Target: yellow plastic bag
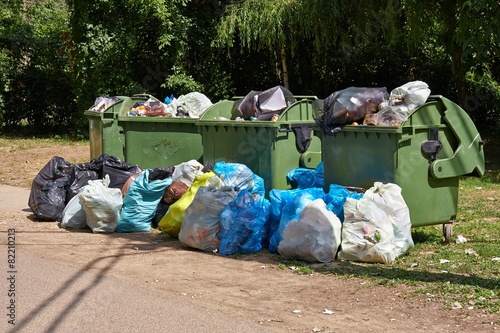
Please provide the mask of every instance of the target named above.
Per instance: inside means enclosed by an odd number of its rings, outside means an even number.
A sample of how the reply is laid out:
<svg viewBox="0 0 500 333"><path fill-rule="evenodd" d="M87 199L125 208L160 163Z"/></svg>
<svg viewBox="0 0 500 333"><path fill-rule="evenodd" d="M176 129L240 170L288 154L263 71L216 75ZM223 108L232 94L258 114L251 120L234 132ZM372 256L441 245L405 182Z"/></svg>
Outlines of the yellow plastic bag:
<svg viewBox="0 0 500 333"><path fill-rule="evenodd" d="M206 186L209 179L216 176L214 172L210 171L199 176L195 178L193 183L182 197L170 206L167 212L163 218L159 221L158 227L162 232L166 233L171 236L178 237L186 209L192 202L198 190L202 186Z"/></svg>

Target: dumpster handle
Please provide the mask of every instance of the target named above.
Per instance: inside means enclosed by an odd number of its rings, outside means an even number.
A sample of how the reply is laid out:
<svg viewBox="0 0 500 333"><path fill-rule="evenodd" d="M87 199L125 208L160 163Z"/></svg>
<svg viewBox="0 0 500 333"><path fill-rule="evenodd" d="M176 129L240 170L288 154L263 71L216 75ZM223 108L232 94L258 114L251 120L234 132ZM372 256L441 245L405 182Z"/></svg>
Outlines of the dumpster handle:
<svg viewBox="0 0 500 333"><path fill-rule="evenodd" d="M485 172L484 167L484 154L481 143L482 141L480 136L476 129L475 125L463 109L455 105L446 98L439 96L445 106L444 119L455 135L459 142L458 146L451 157L443 159L438 159L432 162L430 166L430 172L433 177L438 179L447 178L471 174L475 172L478 176L482 176Z"/></svg>

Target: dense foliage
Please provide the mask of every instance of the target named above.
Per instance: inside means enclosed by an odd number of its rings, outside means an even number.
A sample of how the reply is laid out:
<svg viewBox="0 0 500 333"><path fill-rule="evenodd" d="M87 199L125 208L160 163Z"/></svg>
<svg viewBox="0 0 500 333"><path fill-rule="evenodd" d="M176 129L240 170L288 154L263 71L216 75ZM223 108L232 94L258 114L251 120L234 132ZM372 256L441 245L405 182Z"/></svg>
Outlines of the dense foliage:
<svg viewBox="0 0 500 333"><path fill-rule="evenodd" d="M98 96L149 93L161 99L172 94L176 96L193 91L203 92L213 101L281 84L288 87L293 93L314 95L323 98L335 91L351 86L385 86L390 90L413 79L428 82L433 93L444 95L460 104L471 116L480 129L496 129L500 124L499 46L500 12L496 0L459 0L428 2L409 0L364 0L355 2L304 0L98 0L94 1L54 0L36 1L4 0L0 11L0 131L81 135L87 130L84 113Z"/></svg>

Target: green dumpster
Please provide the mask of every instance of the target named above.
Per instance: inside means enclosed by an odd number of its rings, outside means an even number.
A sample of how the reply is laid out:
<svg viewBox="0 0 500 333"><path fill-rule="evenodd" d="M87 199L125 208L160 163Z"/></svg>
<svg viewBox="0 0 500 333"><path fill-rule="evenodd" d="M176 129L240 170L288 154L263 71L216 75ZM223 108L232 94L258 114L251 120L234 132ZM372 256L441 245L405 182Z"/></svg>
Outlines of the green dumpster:
<svg viewBox="0 0 500 333"><path fill-rule="evenodd" d="M458 203L459 176L480 176L484 174L485 162L482 140L474 124L465 111L443 96L430 96L425 104L415 109L406 121L400 126L395 127L363 126L345 126L331 136L322 133L322 154L324 170L325 190L331 184L368 188L372 187L375 181L397 183L402 189L402 194L409 208L412 226L417 227L442 223L446 243L450 241L452 221L456 219ZM322 107L319 101L313 105L314 110Z"/></svg>
<svg viewBox="0 0 500 333"><path fill-rule="evenodd" d="M291 187L286 178L287 173L293 169L300 167L315 168L321 160L321 143L319 138L313 134L314 123L311 104L316 97L312 96L293 96L297 101L286 108L276 121L239 121L235 119L240 116L233 100L223 100L209 107L197 123L203 144L203 162L214 164L219 161L231 162L245 164L256 174L264 178L266 193L273 189L287 189Z"/></svg>
<svg viewBox="0 0 500 333"><path fill-rule="evenodd" d="M124 153L126 162L132 164L137 165L143 168L154 168L163 166L176 165L193 159L203 163L202 158L203 152L201 136L196 125L198 119L192 118L142 117L144 116L127 116L128 109L123 108L118 116L118 126L122 128L124 139Z"/></svg>
<svg viewBox="0 0 500 333"><path fill-rule="evenodd" d="M118 123L118 116L123 112L125 112L131 108L138 102L144 102L151 98L157 100L150 95L144 94L138 94L131 97L123 96L115 96L118 100L114 103L110 105L102 112L95 112L90 109L84 112L89 122L90 157L92 159L96 158L105 153L119 158L124 161L126 160L124 152L125 137L122 129Z"/></svg>

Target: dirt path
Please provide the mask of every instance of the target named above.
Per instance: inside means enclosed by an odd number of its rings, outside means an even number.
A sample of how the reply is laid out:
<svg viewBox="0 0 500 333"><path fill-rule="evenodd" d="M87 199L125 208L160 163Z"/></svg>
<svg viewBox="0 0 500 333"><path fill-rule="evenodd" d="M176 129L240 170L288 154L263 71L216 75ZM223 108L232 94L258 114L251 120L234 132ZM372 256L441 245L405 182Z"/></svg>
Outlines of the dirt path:
<svg viewBox="0 0 500 333"><path fill-rule="evenodd" d="M173 298L180 297L197 305L235 316L277 332L440 332L499 332L500 326L493 324L494 317L476 309L446 310L437 299L420 294L413 294L413 287L402 285L377 285L371 280L320 274L300 275L288 267L279 266L281 257L265 252L234 258L221 257L214 254L184 249L177 240L168 240L154 232L125 234L119 233L106 235L93 233L89 231L72 232L60 228L56 222L35 222L27 206L29 191L0 185L0 230L2 234L1 245L6 243L6 229L15 228L19 250L47 260L61 262L79 269L115 277ZM26 150L25 160L30 155L32 163L40 168L55 154L65 157L60 147L56 153L47 151L34 162L35 155ZM73 155L80 148L81 162L87 161L88 147L70 148ZM165 309L165 316L176 309ZM35 176L31 170L28 177ZM327 265L339 264L334 262Z"/></svg>

